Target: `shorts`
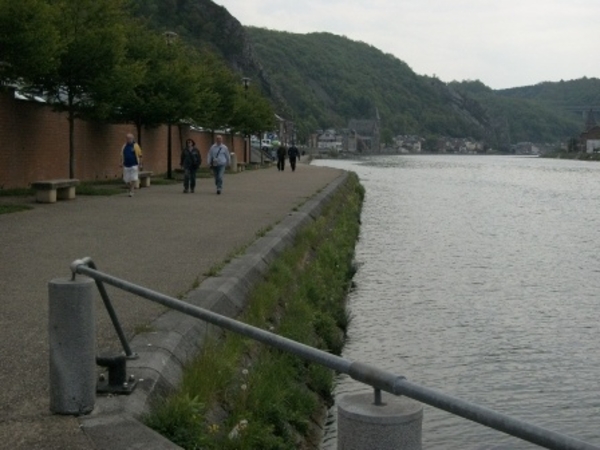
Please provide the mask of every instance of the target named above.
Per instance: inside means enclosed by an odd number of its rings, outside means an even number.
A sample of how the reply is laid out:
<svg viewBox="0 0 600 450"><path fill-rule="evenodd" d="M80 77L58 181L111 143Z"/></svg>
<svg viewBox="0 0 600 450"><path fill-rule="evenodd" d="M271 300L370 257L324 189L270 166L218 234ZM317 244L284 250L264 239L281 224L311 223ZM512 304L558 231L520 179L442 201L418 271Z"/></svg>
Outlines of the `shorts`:
<svg viewBox="0 0 600 450"><path fill-rule="evenodd" d="M136 165L137 166L127 167L123 167L123 179L125 183L127 183L134 182L138 180L138 166Z"/></svg>

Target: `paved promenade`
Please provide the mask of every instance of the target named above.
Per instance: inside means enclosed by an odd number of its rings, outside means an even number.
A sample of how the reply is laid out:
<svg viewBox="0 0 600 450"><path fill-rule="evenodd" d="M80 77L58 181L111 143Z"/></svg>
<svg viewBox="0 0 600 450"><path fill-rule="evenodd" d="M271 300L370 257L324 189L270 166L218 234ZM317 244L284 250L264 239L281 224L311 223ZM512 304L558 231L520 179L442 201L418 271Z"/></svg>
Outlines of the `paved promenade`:
<svg viewBox="0 0 600 450"><path fill-rule="evenodd" d="M182 194L182 185L154 186L136 191L134 198L129 198L124 190L122 195L107 197L79 197L73 201L64 201L53 204L34 204L33 210L0 216L0 356L0 449L56 450L96 448L80 429L76 418L51 415L49 411L48 375L48 301L47 284L51 279L70 276L69 264L75 259L90 256L101 270L171 296L182 295L203 279L203 273L235 251L254 241L258 232L282 220L290 211L340 176L341 171L300 164L296 171L279 172L274 168L225 175L223 194L217 197L212 179L199 179L195 194ZM165 308L108 287L108 292L128 336L163 313ZM99 351L120 350L118 339L98 295L97 336Z"/></svg>

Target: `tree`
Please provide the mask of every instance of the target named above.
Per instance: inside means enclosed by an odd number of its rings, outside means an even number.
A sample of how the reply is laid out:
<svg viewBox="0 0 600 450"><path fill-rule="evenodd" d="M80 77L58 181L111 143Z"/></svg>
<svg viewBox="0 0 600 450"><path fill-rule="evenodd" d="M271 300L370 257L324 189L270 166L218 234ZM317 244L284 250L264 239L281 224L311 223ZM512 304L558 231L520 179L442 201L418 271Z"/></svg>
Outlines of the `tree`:
<svg viewBox="0 0 600 450"><path fill-rule="evenodd" d="M274 114L273 110L269 102L261 95L257 89L251 87L244 91L240 86L237 91L237 95L231 119L231 124L234 130L241 131L246 135L253 134L259 134L261 131L273 129L275 125Z"/></svg>
<svg viewBox="0 0 600 450"><path fill-rule="evenodd" d="M242 132L245 140L244 149L246 150L247 143L246 138L252 134L261 135L262 131L273 129L275 123L273 109L267 100L260 94L258 90L252 87L246 88L242 88L240 83L237 89L237 94L230 123L233 130Z"/></svg>
<svg viewBox="0 0 600 450"><path fill-rule="evenodd" d="M69 178L75 178L74 122L76 117L93 111L97 115L105 115L110 109L110 105L113 101L114 85L122 75L119 69L123 59L125 47L125 16L122 0L58 0L52 5L55 10L55 28L60 36L61 48L58 54L57 68L46 76L40 84L49 95L55 109L67 111L69 126Z"/></svg>
<svg viewBox="0 0 600 450"><path fill-rule="evenodd" d="M153 127L165 123L175 123L181 115L189 114L196 100L195 93L195 80L191 76L182 59L180 46L175 43L169 45L164 36L158 34L145 28L139 24L132 23L127 30L126 60L130 62L128 66L122 68L126 71L131 71L132 77L123 76L125 80L130 81L131 85L127 87L127 82L120 84L121 90L118 94L114 114L117 119L135 124L139 141L142 126Z"/></svg>
<svg viewBox="0 0 600 450"><path fill-rule="evenodd" d="M18 80L24 85L38 82L44 77L56 70L58 63L58 53L61 46L59 34L54 25L55 12L46 1L38 0L0 0L0 61L2 65L0 69L0 80L14 82Z"/></svg>
<svg viewBox="0 0 600 450"><path fill-rule="evenodd" d="M214 131L220 128L230 128L235 121L234 116L234 109L239 93L239 79L227 68L223 62L210 53L203 53L204 63L208 70L206 74L206 82L209 89L218 95L213 104L203 105L204 108L208 108L203 115L200 110L198 112L203 118L202 123L208 128Z"/></svg>

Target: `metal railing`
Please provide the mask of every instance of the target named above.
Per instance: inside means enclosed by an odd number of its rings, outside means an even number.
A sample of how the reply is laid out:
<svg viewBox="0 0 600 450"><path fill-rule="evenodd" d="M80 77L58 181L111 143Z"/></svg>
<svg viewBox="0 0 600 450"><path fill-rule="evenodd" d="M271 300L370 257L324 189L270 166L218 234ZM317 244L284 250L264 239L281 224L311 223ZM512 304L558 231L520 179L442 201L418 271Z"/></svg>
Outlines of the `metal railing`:
<svg viewBox="0 0 600 450"><path fill-rule="evenodd" d="M408 381L405 377L396 375L365 363L351 361L346 359L243 323L121 279L99 271L89 257L72 262L71 269L74 280L77 273L94 279L120 339L127 357L132 358L136 356L130 349L104 287L103 282L107 284L233 332L295 355L349 376L374 388L375 404L381 404L381 390L396 395L402 395L472 421L549 449L564 450L599 450L600 447L554 431L496 412L492 410Z"/></svg>

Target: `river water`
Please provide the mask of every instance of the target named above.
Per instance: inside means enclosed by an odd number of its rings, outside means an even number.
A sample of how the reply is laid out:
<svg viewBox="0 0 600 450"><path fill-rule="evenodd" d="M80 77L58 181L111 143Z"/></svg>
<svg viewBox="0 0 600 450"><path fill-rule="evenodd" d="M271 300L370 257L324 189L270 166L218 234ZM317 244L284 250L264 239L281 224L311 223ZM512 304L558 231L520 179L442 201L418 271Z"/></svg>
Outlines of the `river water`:
<svg viewBox="0 0 600 450"><path fill-rule="evenodd" d="M443 155L371 156L357 161L339 160L316 160L312 164L346 169L357 173L366 191L360 238L356 248L356 289L349 295L348 306L352 319L343 356L351 360L367 362L419 384L600 446L600 343L598 337L600 310L600 163L521 157ZM533 445L425 405L423 427L423 449L539 448ZM337 380L336 397L355 392L370 392L369 388L342 375ZM332 412L322 448L327 450L336 448L335 416Z"/></svg>

